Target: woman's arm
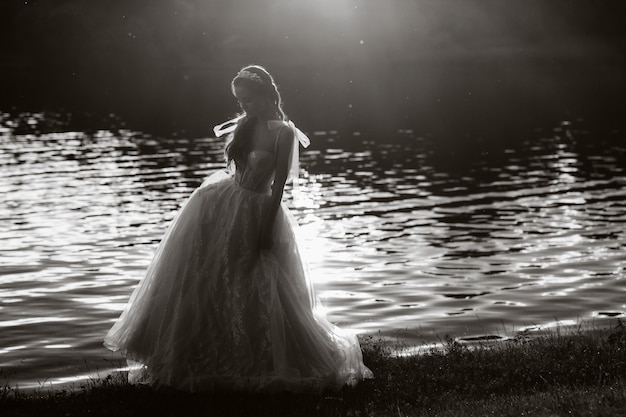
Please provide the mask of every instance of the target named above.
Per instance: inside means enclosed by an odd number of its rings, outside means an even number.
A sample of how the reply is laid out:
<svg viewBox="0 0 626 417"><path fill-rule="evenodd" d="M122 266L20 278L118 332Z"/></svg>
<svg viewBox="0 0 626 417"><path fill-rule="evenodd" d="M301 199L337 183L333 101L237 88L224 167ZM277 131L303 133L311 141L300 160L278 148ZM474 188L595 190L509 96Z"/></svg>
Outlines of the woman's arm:
<svg viewBox="0 0 626 417"><path fill-rule="evenodd" d="M275 174L270 201L265 214L265 220L261 229L260 244L261 249L268 249L272 246L271 238L271 234L279 207L281 203L284 188L289 172L289 164L291 157L292 146L294 146L294 130L287 126L280 130L278 138Z"/></svg>

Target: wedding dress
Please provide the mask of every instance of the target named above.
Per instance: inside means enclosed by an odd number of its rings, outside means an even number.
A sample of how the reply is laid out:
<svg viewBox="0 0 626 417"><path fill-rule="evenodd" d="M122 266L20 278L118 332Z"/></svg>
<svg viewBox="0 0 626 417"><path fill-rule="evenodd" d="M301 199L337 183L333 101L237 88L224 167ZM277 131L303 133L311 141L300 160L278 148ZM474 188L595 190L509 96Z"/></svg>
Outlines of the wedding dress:
<svg viewBox="0 0 626 417"><path fill-rule="evenodd" d="M230 175L223 171L215 173L193 192L167 230L145 275L132 294L124 311L105 337L105 346L114 351L120 351L135 368L129 375L130 382L148 382L189 391L213 390L217 389L263 391L318 391L356 384L359 380L372 377L371 371L363 364L359 343L355 335L330 323L314 293L306 266L301 257L295 234L297 224L284 204L279 208L272 233L273 246L268 250L260 250L258 245L264 209L269 203L275 163L275 153L256 150L249 153L244 168ZM276 132L294 125L275 121L269 126Z"/></svg>

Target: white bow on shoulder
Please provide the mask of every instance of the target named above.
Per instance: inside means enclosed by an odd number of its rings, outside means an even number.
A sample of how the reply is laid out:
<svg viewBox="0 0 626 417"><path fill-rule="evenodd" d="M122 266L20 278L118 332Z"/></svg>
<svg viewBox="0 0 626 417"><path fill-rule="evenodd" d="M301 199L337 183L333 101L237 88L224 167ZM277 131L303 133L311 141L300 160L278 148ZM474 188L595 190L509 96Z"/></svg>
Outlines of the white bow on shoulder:
<svg viewBox="0 0 626 417"><path fill-rule="evenodd" d="M229 120L218 125L214 126L213 130L217 138L229 133L233 132L236 128L238 123L244 116L242 115L235 118Z"/></svg>
<svg viewBox="0 0 626 417"><path fill-rule="evenodd" d="M297 128L292 121L272 120L267 121L268 129L272 130L284 126L290 126L294 131L294 136L303 147L306 148L310 145L310 140L307 135ZM235 130L239 122L244 116L239 116L229 120L213 127L213 131L218 138Z"/></svg>
<svg viewBox="0 0 626 417"><path fill-rule="evenodd" d="M296 127L292 121L274 120L269 120L267 123L268 129L273 130L285 126L292 128L294 135L294 145L292 148L292 154L290 160L290 170L288 180L297 180L299 175L299 150L298 143L306 149L310 144L310 139L306 134ZM239 123L245 116L241 115L213 127L213 131L218 138L222 136L234 132Z"/></svg>

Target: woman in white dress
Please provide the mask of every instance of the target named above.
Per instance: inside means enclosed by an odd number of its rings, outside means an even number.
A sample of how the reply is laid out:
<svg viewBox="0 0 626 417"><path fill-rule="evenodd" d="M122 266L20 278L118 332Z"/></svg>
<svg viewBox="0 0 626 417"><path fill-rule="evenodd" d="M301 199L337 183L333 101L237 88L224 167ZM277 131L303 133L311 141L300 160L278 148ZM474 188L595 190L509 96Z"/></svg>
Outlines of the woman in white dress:
<svg viewBox="0 0 626 417"><path fill-rule="evenodd" d="M262 391L318 391L356 384L359 380L372 377L371 371L363 364L361 350L356 336L330 323L316 298L294 234L295 222L281 201L284 186L297 159L298 139L306 146L308 138L286 119L277 87L271 75L261 66L248 66L240 71L231 83L232 90L242 109L244 115L216 127L216 134L230 133L225 152L230 172L221 171L211 176L193 193L170 225L144 277L133 293L124 311L105 337L104 346L114 351L120 351L135 368L129 374L130 382L147 382L189 391L224 389Z"/></svg>

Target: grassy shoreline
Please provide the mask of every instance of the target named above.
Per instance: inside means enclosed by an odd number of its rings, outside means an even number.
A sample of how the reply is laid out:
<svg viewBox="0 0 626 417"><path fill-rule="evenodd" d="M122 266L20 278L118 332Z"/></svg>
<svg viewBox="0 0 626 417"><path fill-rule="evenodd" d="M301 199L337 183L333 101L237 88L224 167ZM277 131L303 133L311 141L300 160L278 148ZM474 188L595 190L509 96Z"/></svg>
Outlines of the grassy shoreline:
<svg viewBox="0 0 626 417"><path fill-rule="evenodd" d="M3 417L16 416L134 416L139 415L162 416L453 416L602 416L626 416L626 323L618 320L614 329L590 332L580 331L564 335L554 334L491 344L479 349L459 343L451 339L444 341L443 348L413 356L398 356L381 340L367 338L363 340L364 361L375 373L376 378L340 392L318 395L233 393L193 394L167 389L156 390L150 387L128 385L121 374L94 381L80 391L42 392L19 393L7 388L0 392L0 413Z"/></svg>

